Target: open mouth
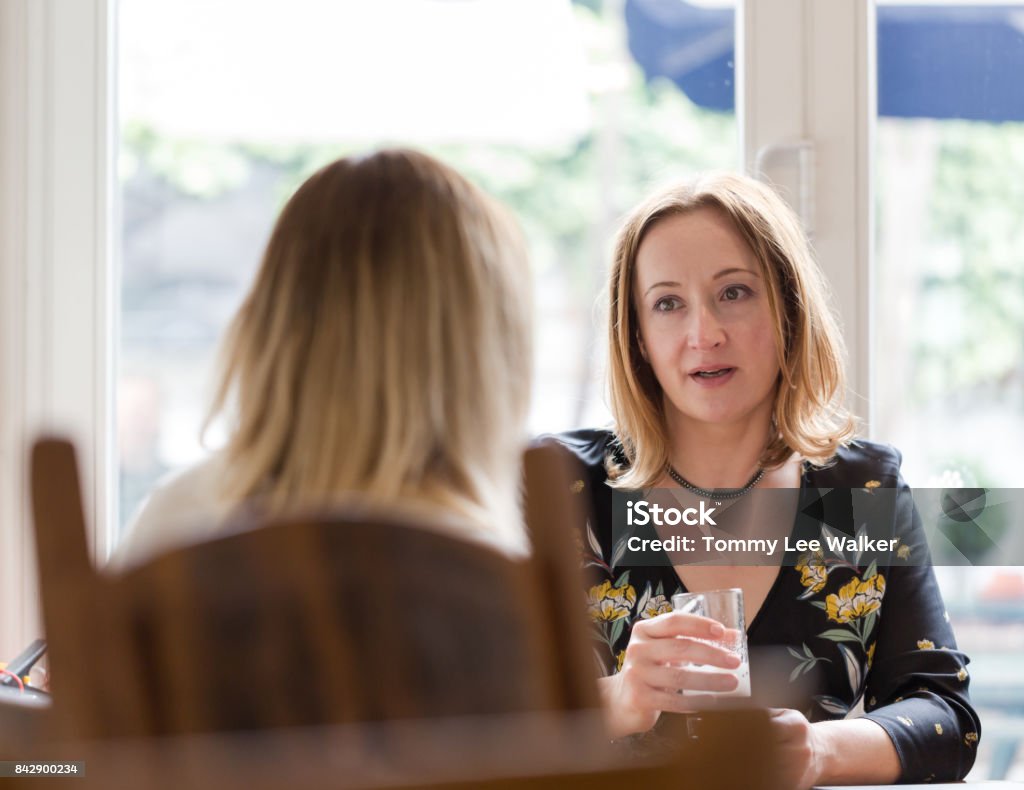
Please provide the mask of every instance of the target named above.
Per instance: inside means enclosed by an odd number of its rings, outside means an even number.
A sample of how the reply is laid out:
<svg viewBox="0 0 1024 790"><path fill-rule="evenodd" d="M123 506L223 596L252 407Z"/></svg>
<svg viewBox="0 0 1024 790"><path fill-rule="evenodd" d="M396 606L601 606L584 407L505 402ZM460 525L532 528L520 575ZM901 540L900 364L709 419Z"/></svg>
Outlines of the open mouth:
<svg viewBox="0 0 1024 790"><path fill-rule="evenodd" d="M706 379L711 379L720 378L725 376L732 372L735 368L727 367L719 368L707 370L701 370L692 374L695 378Z"/></svg>

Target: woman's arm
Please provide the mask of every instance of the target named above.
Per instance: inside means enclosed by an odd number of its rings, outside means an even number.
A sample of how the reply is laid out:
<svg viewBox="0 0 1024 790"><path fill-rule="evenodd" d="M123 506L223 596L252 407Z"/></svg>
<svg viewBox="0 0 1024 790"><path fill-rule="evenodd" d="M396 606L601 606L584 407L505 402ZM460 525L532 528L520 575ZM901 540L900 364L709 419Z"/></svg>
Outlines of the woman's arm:
<svg viewBox="0 0 1024 790"><path fill-rule="evenodd" d="M965 777L973 762L981 726L968 697L967 657L957 649L930 561L924 533L909 487L898 475L899 455L894 452L891 484L897 492L889 517L894 519L892 536L901 538L897 553L877 570L885 579L885 595L875 628L869 637L866 682L863 694L865 714L859 718L811 724L797 711L779 711L773 719L779 744L788 756L785 764L793 787L822 783L842 783L951 781Z"/></svg>
<svg viewBox="0 0 1024 790"><path fill-rule="evenodd" d="M908 485L899 477L895 507L895 535L901 538L900 553L887 570L887 586L878 624L873 661L869 662L864 698L865 716L887 732L901 761L901 781L952 781L964 778L974 762L980 731L979 719L969 700L968 657L958 650L931 563L921 522Z"/></svg>
<svg viewBox="0 0 1024 790"><path fill-rule="evenodd" d="M811 725L818 745L820 772L814 784L848 784L852 783L887 784L896 782L901 774L901 766L894 744L884 729L868 718L819 722Z"/></svg>
<svg viewBox="0 0 1024 790"><path fill-rule="evenodd" d="M779 769L781 773L780 787L804 790L818 784L889 784L899 780L901 773L901 764L892 740L882 728L867 718L819 722L812 724L798 711L786 709L772 711L771 723Z"/></svg>

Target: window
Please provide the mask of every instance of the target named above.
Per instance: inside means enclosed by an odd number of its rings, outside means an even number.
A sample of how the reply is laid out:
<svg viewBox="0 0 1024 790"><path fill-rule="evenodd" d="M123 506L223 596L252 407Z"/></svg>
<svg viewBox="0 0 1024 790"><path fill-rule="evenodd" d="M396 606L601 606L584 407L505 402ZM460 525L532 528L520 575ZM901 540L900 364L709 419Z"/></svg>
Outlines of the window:
<svg viewBox="0 0 1024 790"><path fill-rule="evenodd" d="M121 335L117 417L120 453L120 520L123 525L160 475L194 460L203 452L199 439L217 339L251 279L275 216L290 192L318 166L348 152L394 143L423 147L457 167L515 210L529 238L536 286L537 324L536 388L530 428L535 432L559 430L606 420L601 380L603 340L592 321L616 220L656 183L702 169L735 168L739 165L731 60L733 11L728 3L693 12L715 24L680 40L664 36L665 29L687 30L687 17L651 15L650 3L493 0L465 3L411 0L360 3L323 0L255 5L236 1L163 3L124 0L119 4L122 227ZM701 108L668 75L681 76L692 93L725 92L728 108Z"/></svg>
<svg viewBox="0 0 1024 790"><path fill-rule="evenodd" d="M1024 442L1024 229L1019 216L1024 200L1024 95L1018 75L1024 67L1024 4L915 6L892 4L878 8L877 275L873 290L875 329L874 433L904 451L904 474L913 487L1020 488L1024 483L1020 449ZM1024 715L1024 681L1019 669L1024 658L1024 574L1020 567L948 566L955 549L938 539L931 548L948 609L961 647L971 656L972 696L981 709L986 732L974 777L1004 778L1014 741L999 742L1003 732L1020 726L1010 718ZM990 531L1011 528L991 520L982 522Z"/></svg>

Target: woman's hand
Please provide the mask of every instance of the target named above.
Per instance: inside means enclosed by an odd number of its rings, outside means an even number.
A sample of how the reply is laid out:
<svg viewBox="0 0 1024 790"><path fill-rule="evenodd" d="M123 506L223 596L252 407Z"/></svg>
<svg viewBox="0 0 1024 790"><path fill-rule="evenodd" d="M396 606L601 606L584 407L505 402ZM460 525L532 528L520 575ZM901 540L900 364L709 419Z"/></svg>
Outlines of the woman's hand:
<svg viewBox="0 0 1024 790"><path fill-rule="evenodd" d="M725 649L699 640L720 639L726 631L721 624L709 618L678 612L670 612L634 623L621 669L617 674L601 679L599 683L613 737L649 730L656 723L661 711L682 712L693 710L693 700L679 694L679 690L698 691L732 691L738 686L738 680L731 674L702 671L686 667L688 663L702 664L727 669L737 669L741 658Z"/></svg>
<svg viewBox="0 0 1024 790"><path fill-rule="evenodd" d="M792 709L771 709L770 714L772 745L779 775L779 787L795 790L805 790L819 783L824 772L825 746L816 727L800 712Z"/></svg>

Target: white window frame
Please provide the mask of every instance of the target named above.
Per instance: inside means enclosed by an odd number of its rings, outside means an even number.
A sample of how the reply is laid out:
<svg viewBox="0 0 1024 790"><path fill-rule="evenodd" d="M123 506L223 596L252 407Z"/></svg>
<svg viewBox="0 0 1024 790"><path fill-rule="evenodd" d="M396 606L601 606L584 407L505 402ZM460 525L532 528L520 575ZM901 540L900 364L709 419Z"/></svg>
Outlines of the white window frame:
<svg viewBox="0 0 1024 790"><path fill-rule="evenodd" d="M113 41L113 4L107 0L0 0L0 545L0 596L0 660L11 657L41 632L29 492L29 444L43 431L70 436L78 447L87 520L94 526L114 523L112 432L114 402L112 341L117 302L113 296L114 206ZM106 529L93 529L90 544L96 557L105 556L110 536Z"/></svg>
<svg viewBox="0 0 1024 790"><path fill-rule="evenodd" d="M80 451L88 518L94 526L90 544L97 559L108 555L117 518L115 497L114 427L117 254L115 169L117 145L115 105L116 0L0 0L0 540L5 548L0 557L0 658L11 655L40 633L27 485L27 454L30 440L42 430L59 430L73 437ZM852 407L870 422L869 315L872 245L871 145L875 119L874 8L872 0L737 0L737 65L741 163L752 173L759 150L796 141L813 142L814 240L819 258L835 292L848 348Z"/></svg>
<svg viewBox="0 0 1024 790"><path fill-rule="evenodd" d="M738 0L737 57L737 105L740 128L741 161L746 172L757 175L758 153L801 142L810 143L813 154L809 181L811 204L810 228L818 260L833 290L847 348L848 405L864 422L864 431L870 435L873 398L869 353L872 347L870 305L874 253L873 146L876 117L876 21L874 0ZM762 175L783 187L793 183L785 162L776 161Z"/></svg>

